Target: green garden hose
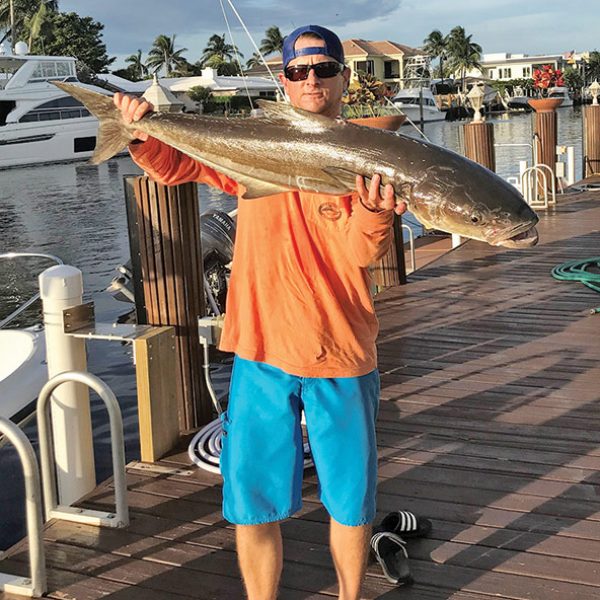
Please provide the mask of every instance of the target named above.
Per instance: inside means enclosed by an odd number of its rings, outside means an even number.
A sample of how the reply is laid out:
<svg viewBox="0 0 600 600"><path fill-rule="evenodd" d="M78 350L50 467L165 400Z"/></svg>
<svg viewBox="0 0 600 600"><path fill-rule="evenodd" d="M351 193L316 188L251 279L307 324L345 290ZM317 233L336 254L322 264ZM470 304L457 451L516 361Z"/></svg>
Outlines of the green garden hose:
<svg viewBox="0 0 600 600"><path fill-rule="evenodd" d="M600 271L600 257L594 257L581 260L575 260L566 262L555 267L551 273L555 279L565 281L579 281L589 288L600 293L600 272L591 272L587 269L594 267ZM600 313L600 307L589 310L591 314Z"/></svg>

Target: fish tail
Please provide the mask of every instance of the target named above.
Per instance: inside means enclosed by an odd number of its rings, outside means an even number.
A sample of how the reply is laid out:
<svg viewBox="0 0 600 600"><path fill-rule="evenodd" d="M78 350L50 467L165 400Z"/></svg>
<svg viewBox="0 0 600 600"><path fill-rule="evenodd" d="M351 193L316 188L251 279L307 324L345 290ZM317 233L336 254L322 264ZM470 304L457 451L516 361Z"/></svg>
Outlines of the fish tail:
<svg viewBox="0 0 600 600"><path fill-rule="evenodd" d="M54 82L55 85L81 102L99 121L99 129L94 153L90 161L93 164L98 164L112 157L126 148L131 141L135 139L122 120L121 113L114 104L111 96L107 96L74 84L58 82Z"/></svg>

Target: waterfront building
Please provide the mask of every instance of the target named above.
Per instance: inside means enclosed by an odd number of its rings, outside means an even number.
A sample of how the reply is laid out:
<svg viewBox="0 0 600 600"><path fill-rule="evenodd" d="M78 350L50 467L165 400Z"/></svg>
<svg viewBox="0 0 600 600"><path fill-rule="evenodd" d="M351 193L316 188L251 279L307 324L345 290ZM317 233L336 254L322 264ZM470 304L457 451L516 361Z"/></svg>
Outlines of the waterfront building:
<svg viewBox="0 0 600 600"><path fill-rule="evenodd" d="M548 64L554 69L564 70L569 67L580 68L589 57L589 52L577 53L573 51L561 54L530 55L526 54L502 53L482 54L480 61L481 69L473 69L467 72L467 76L487 78L491 80L502 81L525 78L531 78L535 69Z"/></svg>

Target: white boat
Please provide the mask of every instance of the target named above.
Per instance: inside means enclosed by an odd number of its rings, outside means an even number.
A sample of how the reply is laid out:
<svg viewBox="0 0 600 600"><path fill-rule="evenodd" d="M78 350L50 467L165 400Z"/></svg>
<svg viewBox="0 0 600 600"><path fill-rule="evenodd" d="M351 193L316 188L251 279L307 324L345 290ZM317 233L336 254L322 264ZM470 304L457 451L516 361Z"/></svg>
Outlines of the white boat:
<svg viewBox="0 0 600 600"><path fill-rule="evenodd" d="M409 88L401 89L392 99L393 104L397 107L414 123L419 123L421 120L421 104L422 106L422 120L425 122L445 120L446 114L439 109L436 103L434 95L429 87L423 87L421 88Z"/></svg>
<svg viewBox="0 0 600 600"><path fill-rule="evenodd" d="M561 98L562 102L558 108L567 107L573 107L573 100L569 93L568 88L564 87L553 87L548 89L548 98Z"/></svg>
<svg viewBox="0 0 600 600"><path fill-rule="evenodd" d="M14 329L0 330L0 416L17 422L29 412L41 389L48 379L45 346L45 339L43 330L38 330L33 329Z"/></svg>
<svg viewBox="0 0 600 600"><path fill-rule="evenodd" d="M41 389L48 379L44 330L40 323L31 327L10 329L5 328L40 298L38 292L9 315L0 320L0 417L11 419L18 423L28 416L33 411L33 404ZM62 260L52 255L40 253L11 253L0 254L0 258L9 260L32 257L48 259L57 264L62 264Z"/></svg>
<svg viewBox="0 0 600 600"><path fill-rule="evenodd" d="M52 85L51 81L64 81L77 82L75 58L69 57L35 56L27 54L27 44L20 42L16 45L15 54L6 54L0 44L0 168L45 163L86 159L91 156L96 143L97 121L78 101ZM108 94L103 88L85 85L98 92Z"/></svg>

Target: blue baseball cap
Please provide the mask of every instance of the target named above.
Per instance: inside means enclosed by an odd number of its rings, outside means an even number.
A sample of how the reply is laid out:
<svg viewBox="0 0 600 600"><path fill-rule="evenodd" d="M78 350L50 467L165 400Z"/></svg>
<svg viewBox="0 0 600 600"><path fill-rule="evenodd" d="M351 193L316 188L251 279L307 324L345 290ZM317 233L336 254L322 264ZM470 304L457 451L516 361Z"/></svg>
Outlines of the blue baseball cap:
<svg viewBox="0 0 600 600"><path fill-rule="evenodd" d="M285 37L283 44L283 68L286 68L290 61L300 56L320 54L326 55L334 59L342 65L344 62L344 52L342 44L339 38L335 33L328 29L317 25L306 25L298 28ZM317 35L325 42L325 46L300 48L296 50L294 47L297 40L300 36L307 33L311 33Z"/></svg>

